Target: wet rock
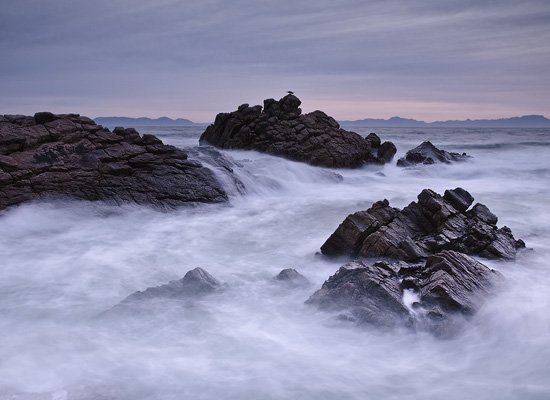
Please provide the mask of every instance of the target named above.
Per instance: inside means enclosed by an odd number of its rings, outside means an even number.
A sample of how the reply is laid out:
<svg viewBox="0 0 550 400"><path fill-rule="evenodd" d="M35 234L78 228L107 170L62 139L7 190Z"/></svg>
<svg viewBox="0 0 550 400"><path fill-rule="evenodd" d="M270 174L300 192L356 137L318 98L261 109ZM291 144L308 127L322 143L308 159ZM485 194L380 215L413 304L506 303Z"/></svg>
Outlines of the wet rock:
<svg viewBox="0 0 550 400"><path fill-rule="evenodd" d="M357 134L340 128L339 124L331 117L319 110L303 115L300 108L301 102L296 96L289 94L278 101L271 99L265 99L263 109L260 105L251 107L247 104L240 105L238 110L230 113L221 113L217 115L214 124L210 125L202 135L200 141L220 148L254 150L318 166L340 168L355 168L367 163L385 164L395 156L395 146L388 142L382 143L374 133L365 138Z"/></svg>
<svg viewBox="0 0 550 400"><path fill-rule="evenodd" d="M397 165L403 167L419 164L452 163L451 162L463 161L471 157L464 153L460 154L460 153L449 152L439 149L429 141L427 141L422 143L418 146L408 151L405 156L397 161Z"/></svg>
<svg viewBox="0 0 550 400"><path fill-rule="evenodd" d="M44 111L32 117L5 115L0 119L0 180L2 184L0 191L0 209L38 198L67 196L87 200L106 200L118 203L129 202L165 207L171 207L191 202L215 202L226 201L227 195L212 172L197 162L190 160L185 152L164 144L157 138L151 135L142 136L134 129L115 128L112 132L96 124L89 118L75 114L55 115Z"/></svg>
<svg viewBox="0 0 550 400"><path fill-rule="evenodd" d="M411 321L409 311L402 301L402 294L397 273L387 263L377 263L373 265L366 265L359 261L355 261L343 266L323 284L321 289L314 293L305 303L312 304L323 310L336 311L344 311L348 313L347 319L356 321L361 324L370 324L379 327L392 327L410 325Z"/></svg>
<svg viewBox="0 0 550 400"><path fill-rule="evenodd" d="M293 268L284 269L277 275L273 278L278 282L288 284L292 286L306 286L310 284L309 280Z"/></svg>
<svg viewBox="0 0 550 400"><path fill-rule="evenodd" d="M429 331L439 336L452 336L461 328L461 324L466 321L478 311L491 295L496 293L505 280L501 274L491 269L469 256L453 251L444 251L428 257L424 264L414 264L403 262L394 263L378 262L373 265L367 265L359 261L355 261L342 267L323 284L322 288L313 294L305 303L316 305L323 310L341 311L348 314L348 320L383 328L392 327L406 327ZM417 299L412 305L405 304L403 293L410 290Z"/></svg>
<svg viewBox="0 0 550 400"><path fill-rule="evenodd" d="M145 301L152 299L186 299L198 297L213 293L223 288L223 284L202 268L196 268L188 271L182 279L173 281L159 286L148 288L143 291L139 291L132 294L125 298L120 304L128 304Z"/></svg>
<svg viewBox="0 0 550 400"><path fill-rule="evenodd" d="M468 254L497 259L513 259L518 249L525 247L523 240L516 240L508 227L497 228L497 217L485 206L478 203L472 209L468 210L474 199L468 192L461 188L452 190L447 190L443 197L429 189L423 190L418 196L418 201L410 204L402 210L390 206L387 200L376 202L367 210L357 212L348 216L323 245L321 249L322 253L329 256L368 257L385 257L407 261L420 260L443 250L455 250Z"/></svg>

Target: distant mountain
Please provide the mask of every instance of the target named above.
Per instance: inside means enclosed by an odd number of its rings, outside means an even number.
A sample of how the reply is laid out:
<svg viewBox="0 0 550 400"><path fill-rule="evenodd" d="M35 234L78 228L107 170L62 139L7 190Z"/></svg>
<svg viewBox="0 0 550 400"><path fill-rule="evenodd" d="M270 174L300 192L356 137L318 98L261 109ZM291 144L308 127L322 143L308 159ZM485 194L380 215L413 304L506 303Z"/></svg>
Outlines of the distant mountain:
<svg viewBox="0 0 550 400"><path fill-rule="evenodd" d="M352 127L354 126L377 127L493 127L497 128L512 127L546 127L550 128L550 120L541 115L527 115L525 116L498 119L460 120L437 121L429 123L412 119L397 117L393 117L389 119L365 119L353 121L340 121L340 125Z"/></svg>
<svg viewBox="0 0 550 400"><path fill-rule="evenodd" d="M167 117L153 118L155 119L144 117L135 118L125 117L98 117L94 119L96 123L101 125L108 126L121 126L125 127L146 126L184 126L195 125L195 123L187 119L177 118L179 119L172 119Z"/></svg>

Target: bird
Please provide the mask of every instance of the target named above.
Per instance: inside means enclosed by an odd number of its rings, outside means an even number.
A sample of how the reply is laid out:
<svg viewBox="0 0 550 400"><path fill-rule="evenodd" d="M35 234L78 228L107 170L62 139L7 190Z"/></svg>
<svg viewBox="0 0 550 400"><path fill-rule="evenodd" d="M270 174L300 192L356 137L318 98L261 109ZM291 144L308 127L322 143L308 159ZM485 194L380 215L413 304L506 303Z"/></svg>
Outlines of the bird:
<svg viewBox="0 0 550 400"><path fill-rule="evenodd" d="M287 91L288 94L292 95L295 93L292 91Z"/></svg>

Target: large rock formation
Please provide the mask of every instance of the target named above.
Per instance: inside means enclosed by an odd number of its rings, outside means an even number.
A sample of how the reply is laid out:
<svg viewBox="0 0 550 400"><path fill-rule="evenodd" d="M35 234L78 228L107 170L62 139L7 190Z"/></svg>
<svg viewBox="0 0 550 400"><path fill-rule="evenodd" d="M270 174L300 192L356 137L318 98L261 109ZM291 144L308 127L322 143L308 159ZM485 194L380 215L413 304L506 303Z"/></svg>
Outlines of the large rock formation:
<svg viewBox="0 0 550 400"><path fill-rule="evenodd" d="M373 265L366 265L357 260L342 267L322 285L322 288L313 294L306 303L317 305L320 309L339 312L345 319L354 321L360 324L369 324L382 328L413 327L445 336L454 334L462 321L476 313L490 295L494 293L503 282L502 275L468 256L454 251L444 251L427 258L425 264L410 264L403 262L391 264L384 262L378 262ZM405 300L406 291L415 300L409 301Z"/></svg>
<svg viewBox="0 0 550 400"><path fill-rule="evenodd" d="M141 135L133 129L115 128L112 132L96 124L90 119L76 114L56 115L49 113L37 113L34 117L5 115L0 117L0 209L26 201L48 196L67 196L88 200L108 200L116 202L133 202L158 206L175 206L190 202L218 202L226 200L226 194L210 170L204 168L200 163L188 159L186 152L164 144L155 135Z"/></svg>
<svg viewBox="0 0 550 400"><path fill-rule="evenodd" d="M459 154L461 153L450 152L439 149L429 141L427 141L422 143L418 146L408 151L405 156L397 161L397 165L403 167L419 164L452 163L451 162L463 161L471 157L465 153Z"/></svg>
<svg viewBox="0 0 550 400"><path fill-rule="evenodd" d="M497 259L513 259L518 249L526 246L522 240L516 240L508 227L497 228L497 218L485 205L478 203L468 210L474 199L468 192L460 188L445 191L444 197L428 189L423 190L418 196L418 202L412 202L402 210L390 206L387 200L375 202L367 211L360 211L348 216L323 245L321 249L322 253L329 256L370 257L386 257L408 261L418 260L443 250L454 250L468 254Z"/></svg>
<svg viewBox="0 0 550 400"><path fill-rule="evenodd" d="M221 113L217 115L214 124L210 125L200 138L201 142L210 144L225 149L234 149L255 150L318 166L340 168L349 168L358 167L366 163L382 164L391 160L397 151L392 142L381 143L380 138L374 134L370 134L366 139L355 133L341 129L338 123L331 117L320 111L315 111L302 116L300 107L301 102L296 96L289 94L278 101L271 99L264 100L264 107L258 105L251 107L247 104L241 105L238 110L230 113Z"/></svg>

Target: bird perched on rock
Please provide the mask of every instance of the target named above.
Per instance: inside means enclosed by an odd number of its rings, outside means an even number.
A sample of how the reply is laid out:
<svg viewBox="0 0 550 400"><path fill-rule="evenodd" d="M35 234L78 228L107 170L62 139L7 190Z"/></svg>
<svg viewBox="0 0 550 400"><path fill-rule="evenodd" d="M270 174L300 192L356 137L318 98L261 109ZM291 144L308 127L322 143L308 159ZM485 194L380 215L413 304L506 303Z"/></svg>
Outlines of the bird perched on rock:
<svg viewBox="0 0 550 400"><path fill-rule="evenodd" d="M292 91L287 91L288 94L292 95L295 93Z"/></svg>

